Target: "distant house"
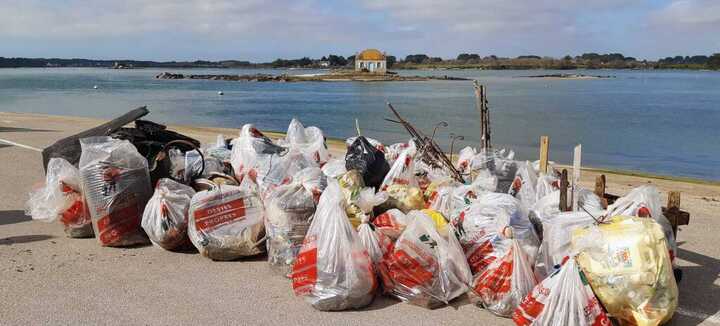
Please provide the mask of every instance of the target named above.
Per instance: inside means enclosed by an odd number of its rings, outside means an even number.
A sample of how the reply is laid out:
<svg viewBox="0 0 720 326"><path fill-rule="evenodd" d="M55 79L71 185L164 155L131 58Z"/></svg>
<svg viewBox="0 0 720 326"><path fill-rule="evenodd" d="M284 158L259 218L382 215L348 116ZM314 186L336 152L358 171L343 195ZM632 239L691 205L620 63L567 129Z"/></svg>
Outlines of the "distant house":
<svg viewBox="0 0 720 326"><path fill-rule="evenodd" d="M319 65L322 67L328 67L330 66L330 62L328 61L319 61Z"/></svg>
<svg viewBox="0 0 720 326"><path fill-rule="evenodd" d="M366 49L355 56L355 71L365 71L375 73L379 73L384 74L387 69L386 55L378 50L374 49Z"/></svg>

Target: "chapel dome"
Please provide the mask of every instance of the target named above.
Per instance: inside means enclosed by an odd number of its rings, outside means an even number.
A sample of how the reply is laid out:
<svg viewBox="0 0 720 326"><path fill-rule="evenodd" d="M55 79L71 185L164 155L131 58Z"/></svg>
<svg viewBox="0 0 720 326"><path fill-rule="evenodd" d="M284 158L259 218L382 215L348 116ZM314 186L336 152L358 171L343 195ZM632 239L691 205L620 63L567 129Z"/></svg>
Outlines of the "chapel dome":
<svg viewBox="0 0 720 326"><path fill-rule="evenodd" d="M386 59L384 54L383 53L376 49L367 49L359 53L356 59L359 60L384 60Z"/></svg>

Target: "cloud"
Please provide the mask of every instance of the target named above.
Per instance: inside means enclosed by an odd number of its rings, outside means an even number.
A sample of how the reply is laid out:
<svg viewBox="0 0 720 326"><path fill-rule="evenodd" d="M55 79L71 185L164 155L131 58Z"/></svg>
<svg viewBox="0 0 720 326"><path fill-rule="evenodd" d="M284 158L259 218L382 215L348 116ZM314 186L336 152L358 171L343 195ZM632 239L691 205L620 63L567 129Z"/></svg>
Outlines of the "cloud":
<svg viewBox="0 0 720 326"><path fill-rule="evenodd" d="M713 30L720 30L720 1L714 0L682 0L680 1L674 1L660 10L651 14L651 23L655 25L670 25L675 28L684 29L705 29L709 28Z"/></svg>
<svg viewBox="0 0 720 326"><path fill-rule="evenodd" d="M720 34L720 1L714 0L679 0L671 2L665 6L649 13L645 29L646 40L640 42L652 48L665 56L678 55L710 54L720 52L720 38L716 37Z"/></svg>

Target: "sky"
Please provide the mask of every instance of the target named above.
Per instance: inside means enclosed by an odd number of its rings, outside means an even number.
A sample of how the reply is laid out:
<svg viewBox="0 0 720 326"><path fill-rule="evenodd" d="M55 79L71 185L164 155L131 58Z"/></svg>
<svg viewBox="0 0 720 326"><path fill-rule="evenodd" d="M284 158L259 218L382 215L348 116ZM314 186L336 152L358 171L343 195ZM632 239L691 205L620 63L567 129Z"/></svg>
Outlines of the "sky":
<svg viewBox="0 0 720 326"><path fill-rule="evenodd" d="M0 57L42 57L155 60L224 60L229 59L265 62L280 58L320 57L329 53L347 56L366 48L376 48L398 57L419 53L454 59L460 52L511 57L530 54L557 57L591 52L604 53L616 52L642 59L654 60L666 56L720 53L720 0L388 0L297 0L242 0L0 0Z"/></svg>

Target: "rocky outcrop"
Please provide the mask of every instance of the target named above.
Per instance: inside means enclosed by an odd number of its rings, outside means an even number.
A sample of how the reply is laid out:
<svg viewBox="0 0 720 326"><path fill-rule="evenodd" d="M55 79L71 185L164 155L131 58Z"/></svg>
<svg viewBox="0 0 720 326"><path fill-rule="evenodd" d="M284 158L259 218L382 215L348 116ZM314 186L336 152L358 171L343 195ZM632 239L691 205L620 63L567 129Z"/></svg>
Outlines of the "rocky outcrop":
<svg viewBox="0 0 720 326"><path fill-rule="evenodd" d="M457 80L469 80L469 79L444 75L445 76L402 76L395 74L335 74L311 75L289 75L285 74L279 75L262 74L246 75L226 75L222 74L216 75L187 75L164 72L156 76L157 79L196 79L253 82L288 82L311 81L360 81L364 82L385 81L416 81L439 80L446 80L450 81Z"/></svg>

